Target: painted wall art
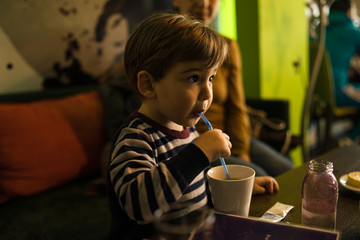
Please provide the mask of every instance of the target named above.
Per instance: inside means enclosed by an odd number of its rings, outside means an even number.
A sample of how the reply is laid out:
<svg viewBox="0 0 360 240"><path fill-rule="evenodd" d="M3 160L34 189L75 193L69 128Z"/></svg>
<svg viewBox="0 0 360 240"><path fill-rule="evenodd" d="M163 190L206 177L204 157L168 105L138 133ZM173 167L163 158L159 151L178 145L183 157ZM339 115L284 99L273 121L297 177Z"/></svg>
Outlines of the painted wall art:
<svg viewBox="0 0 360 240"><path fill-rule="evenodd" d="M0 6L0 94L37 90L46 88L93 83L109 70L113 64L122 58L126 42L130 34L141 20L155 11L163 11L171 9L172 0L60 0L56 1L50 0L2 0Z"/></svg>

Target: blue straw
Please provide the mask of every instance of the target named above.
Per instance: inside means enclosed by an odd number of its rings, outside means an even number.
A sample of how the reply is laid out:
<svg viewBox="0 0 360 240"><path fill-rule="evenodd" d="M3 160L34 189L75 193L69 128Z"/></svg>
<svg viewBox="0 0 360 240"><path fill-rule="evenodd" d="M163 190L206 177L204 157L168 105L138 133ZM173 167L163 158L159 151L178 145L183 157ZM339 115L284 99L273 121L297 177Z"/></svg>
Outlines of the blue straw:
<svg viewBox="0 0 360 240"><path fill-rule="evenodd" d="M225 173L226 176L228 180L230 180L230 176L228 172L228 170L225 163L224 159L221 157L219 158L224 169ZM200 115L203 120L207 126L209 130L212 130L213 128L211 124L207 119L201 111Z"/></svg>

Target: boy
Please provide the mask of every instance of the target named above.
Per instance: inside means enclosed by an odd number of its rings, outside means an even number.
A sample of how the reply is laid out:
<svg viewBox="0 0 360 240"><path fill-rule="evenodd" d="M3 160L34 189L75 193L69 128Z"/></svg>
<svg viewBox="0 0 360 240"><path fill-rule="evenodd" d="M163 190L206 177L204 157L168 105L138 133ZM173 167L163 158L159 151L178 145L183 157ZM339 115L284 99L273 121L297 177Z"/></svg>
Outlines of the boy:
<svg viewBox="0 0 360 240"><path fill-rule="evenodd" d="M125 50L125 66L130 84L143 102L138 110L125 120L114 141L108 176L110 205L112 214L112 222L110 239L141 239L151 237L154 233L152 222L156 221L155 211L160 210L169 218L179 218L207 205L207 199L204 175L204 171L209 167L211 162L221 157L226 157L230 155L231 144L227 135L217 129L209 131L199 136L194 127L200 118L199 113L206 112L212 101L212 82L220 65L226 56L227 46L224 40L217 32L197 21L178 14L159 13L151 16L141 23L128 40ZM267 185L268 191L277 190L278 186L271 180L265 179L263 186Z"/></svg>

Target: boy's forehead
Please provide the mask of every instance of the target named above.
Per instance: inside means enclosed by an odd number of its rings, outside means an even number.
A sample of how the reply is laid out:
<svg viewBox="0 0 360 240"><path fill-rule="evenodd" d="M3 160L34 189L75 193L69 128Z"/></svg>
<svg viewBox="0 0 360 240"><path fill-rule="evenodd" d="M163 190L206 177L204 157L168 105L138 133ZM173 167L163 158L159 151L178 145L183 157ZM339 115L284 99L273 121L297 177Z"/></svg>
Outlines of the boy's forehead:
<svg viewBox="0 0 360 240"><path fill-rule="evenodd" d="M173 67L179 70L187 71L198 70L206 70L217 69L218 65L218 64L213 65L215 66L208 66L208 62L204 60L193 60L189 61L180 61L174 64Z"/></svg>

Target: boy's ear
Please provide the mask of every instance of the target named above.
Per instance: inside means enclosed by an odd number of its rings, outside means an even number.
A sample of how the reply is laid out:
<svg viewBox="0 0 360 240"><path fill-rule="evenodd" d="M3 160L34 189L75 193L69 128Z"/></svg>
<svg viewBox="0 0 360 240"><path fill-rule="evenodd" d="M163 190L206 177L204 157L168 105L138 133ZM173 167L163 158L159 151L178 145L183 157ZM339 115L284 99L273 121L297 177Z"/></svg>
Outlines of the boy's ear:
<svg viewBox="0 0 360 240"><path fill-rule="evenodd" d="M137 76L138 80L137 87L138 87L138 91L146 98L154 98L155 96L155 92L153 82L154 84L154 79L152 75L148 72L144 70L143 70L139 72Z"/></svg>

